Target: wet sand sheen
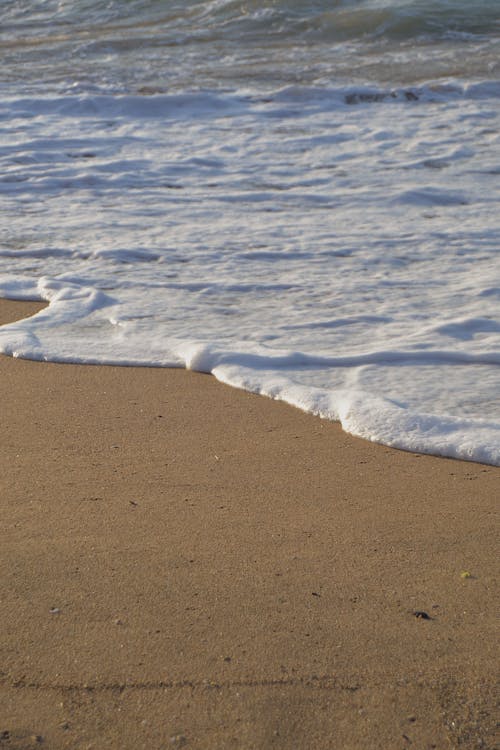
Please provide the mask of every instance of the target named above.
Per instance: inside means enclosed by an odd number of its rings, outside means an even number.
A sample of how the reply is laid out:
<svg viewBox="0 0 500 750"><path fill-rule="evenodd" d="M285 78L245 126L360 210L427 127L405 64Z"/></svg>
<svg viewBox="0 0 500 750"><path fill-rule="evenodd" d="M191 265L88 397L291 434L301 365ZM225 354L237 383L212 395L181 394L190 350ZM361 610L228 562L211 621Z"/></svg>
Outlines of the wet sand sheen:
<svg viewBox="0 0 500 750"><path fill-rule="evenodd" d="M225 387L209 376L177 370L59 365L1 358L2 437L1 654L0 670L1 732L7 732L11 747L38 747L37 735L52 748L269 748L308 748L493 747L495 679L493 589L496 570L493 518L500 480L500 468L404 453L350 437L335 424L322 421L283 404ZM0 302L1 323L41 309L31 303Z"/></svg>

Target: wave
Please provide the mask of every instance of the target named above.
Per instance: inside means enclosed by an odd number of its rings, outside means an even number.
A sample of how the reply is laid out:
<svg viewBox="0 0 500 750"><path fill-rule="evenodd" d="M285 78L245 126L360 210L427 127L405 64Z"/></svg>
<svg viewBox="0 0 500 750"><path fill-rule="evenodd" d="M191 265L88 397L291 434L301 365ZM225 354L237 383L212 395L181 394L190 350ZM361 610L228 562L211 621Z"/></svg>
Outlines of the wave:
<svg viewBox="0 0 500 750"><path fill-rule="evenodd" d="M222 33L261 34L272 36L306 35L304 37L336 40L363 37L373 38L384 36L400 39L410 39L425 35L433 38L461 34L483 35L490 36L500 33L500 19L497 0L475 0L474 4L464 0L392 0L316 0L306 3L295 0L279 0L263 5L260 0L188 0L184 2L156 0L113 0L104 4L98 0L7 0L2 7L4 25L28 31L50 23L55 33L64 25L106 25L126 27L161 25L175 33L184 28L201 35L218 30Z"/></svg>
<svg viewBox="0 0 500 750"><path fill-rule="evenodd" d="M110 0L104 4L96 0L6 0L2 5L0 39L4 50L2 79L17 88L29 84L38 96L41 82L44 89L79 84L85 89L105 85L111 93L163 86L170 90L258 88L265 90L278 84L293 83L322 85L335 81L420 81L448 78L489 78L499 74L500 23L497 0L478 0L475 4L446 0L360 0L329 2L322 0L304 3L293 0L274 0L263 5L259 0L192 0L182 3L178 0Z"/></svg>
<svg viewBox="0 0 500 750"><path fill-rule="evenodd" d="M0 293L50 300L50 309L30 322L1 330L1 347L15 355L73 361L185 366L208 371L228 383L286 400L315 413L337 419L358 435L401 447L500 463L497 429L484 424L498 406L499 357L495 275L498 176L497 119L500 87L496 5L478 0L472 12L465 2L361 0L357 2L222 0L5 0L2 6L3 78L0 112L0 191L6 216L2 233Z"/></svg>
<svg viewBox="0 0 500 750"><path fill-rule="evenodd" d="M57 116L73 118L140 120L157 119L189 120L201 116L205 118L244 115L253 110L265 114L267 110L274 117L290 114L296 117L306 105L308 113L315 106L320 110L332 110L346 106L388 104L400 105L431 104L465 100L500 100L500 80L469 82L456 81L430 82L426 84L406 87L388 87L357 85L321 87L294 85L267 92L261 99L258 94L232 93L220 93L216 91L196 91L179 94L168 94L159 87L134 95L111 95L99 92L81 94L73 93L35 97L27 96L5 96L0 104L0 121L10 121L12 117L27 119L40 116ZM71 137L59 142L58 149L63 145L70 156L73 149L79 152L77 156L90 159L95 155L91 152L81 153L81 141ZM53 142L50 138L32 145L42 149L50 149ZM14 143L10 151L16 152L19 146Z"/></svg>
<svg viewBox="0 0 500 750"><path fill-rule="evenodd" d="M295 351L275 353L261 349L258 353L225 349L208 342L173 339L167 342L147 341L127 330L125 319L115 318L116 299L96 289L42 278L37 282L28 279L0 280L0 289L4 296L20 299L45 299L50 306L28 319L2 326L0 330L0 352L16 357L71 363L163 366L180 367L211 374L226 384L283 401L318 416L340 422L346 431L368 440L410 451L433 454L496 465L500 465L500 423L494 420L443 414L438 415L406 406L361 387L351 377L341 387L327 389L299 382L294 378L294 371L318 368L358 368L369 363L380 365L389 362L397 366L425 366L430 363L447 363L451 366L478 364L499 366L500 351L474 356L452 351L369 351L360 356L324 358ZM109 329L120 328L120 334L109 341Z"/></svg>

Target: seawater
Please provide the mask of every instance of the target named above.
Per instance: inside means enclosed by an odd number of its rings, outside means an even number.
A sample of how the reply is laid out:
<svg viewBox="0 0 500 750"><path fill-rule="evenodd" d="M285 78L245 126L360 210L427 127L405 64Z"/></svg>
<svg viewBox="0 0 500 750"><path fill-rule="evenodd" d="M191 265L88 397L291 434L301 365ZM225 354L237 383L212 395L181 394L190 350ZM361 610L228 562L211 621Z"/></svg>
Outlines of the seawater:
<svg viewBox="0 0 500 750"><path fill-rule="evenodd" d="M497 1L381 0L326 2L215 0L210 2L154 0L4 0L0 9L2 57L0 77L0 295L11 298L48 300L49 307L31 319L0 327L0 351L15 356L52 361L187 367L212 374L225 383L286 401L308 411L340 422L351 433L395 447L500 465L500 266L498 261L500 177L500 13Z"/></svg>

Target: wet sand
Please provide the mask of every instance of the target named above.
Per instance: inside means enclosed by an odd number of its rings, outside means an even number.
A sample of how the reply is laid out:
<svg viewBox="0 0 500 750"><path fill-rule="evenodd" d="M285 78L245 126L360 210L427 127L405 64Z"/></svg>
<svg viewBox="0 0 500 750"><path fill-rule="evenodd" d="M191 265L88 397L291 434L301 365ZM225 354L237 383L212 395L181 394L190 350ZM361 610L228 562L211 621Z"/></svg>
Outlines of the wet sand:
<svg viewBox="0 0 500 750"><path fill-rule="evenodd" d="M0 357L2 448L0 453L2 540L0 548L0 748L144 749L193 748L324 749L495 748L495 699L498 673L495 643L496 511L500 485L500 468L400 452L351 437L335 425L273 401L221 385L212 377L180 370L57 365ZM41 308L34 304L1 301L0 323L20 318Z"/></svg>

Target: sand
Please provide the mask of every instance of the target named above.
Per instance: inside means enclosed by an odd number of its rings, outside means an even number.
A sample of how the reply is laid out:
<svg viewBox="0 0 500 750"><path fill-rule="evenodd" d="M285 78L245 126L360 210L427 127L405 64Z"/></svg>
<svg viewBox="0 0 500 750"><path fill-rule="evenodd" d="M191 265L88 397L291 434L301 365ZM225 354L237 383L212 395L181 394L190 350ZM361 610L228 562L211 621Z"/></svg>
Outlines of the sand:
<svg viewBox="0 0 500 750"><path fill-rule="evenodd" d="M350 437L337 426L280 403L229 388L209 376L177 370L56 365L0 357L2 420L0 590L0 750L41 747L81 749L250 748L322 749L495 748L495 698L498 674L495 643L496 508L500 484L500 468L402 452ZM0 302L0 322L26 316L41 307L29 303Z"/></svg>

